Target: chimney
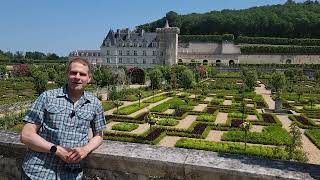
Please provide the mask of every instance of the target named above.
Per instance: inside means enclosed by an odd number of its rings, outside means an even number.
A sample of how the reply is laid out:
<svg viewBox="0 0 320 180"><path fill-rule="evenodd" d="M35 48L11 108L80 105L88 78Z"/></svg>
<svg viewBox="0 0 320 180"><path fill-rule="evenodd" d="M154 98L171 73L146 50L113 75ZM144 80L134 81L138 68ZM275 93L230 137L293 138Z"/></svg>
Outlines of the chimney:
<svg viewBox="0 0 320 180"><path fill-rule="evenodd" d="M130 39L130 32L129 28L126 28L127 38L128 39Z"/></svg>
<svg viewBox="0 0 320 180"><path fill-rule="evenodd" d="M144 30L142 28L140 31L140 35L142 38L144 34Z"/></svg>

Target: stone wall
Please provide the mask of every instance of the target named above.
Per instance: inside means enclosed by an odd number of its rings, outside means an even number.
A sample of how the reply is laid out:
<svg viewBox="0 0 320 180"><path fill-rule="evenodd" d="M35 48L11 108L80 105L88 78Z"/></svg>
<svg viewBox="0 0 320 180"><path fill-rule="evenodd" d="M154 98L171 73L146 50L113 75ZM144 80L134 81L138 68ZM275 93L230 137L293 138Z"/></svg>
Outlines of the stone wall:
<svg viewBox="0 0 320 180"><path fill-rule="evenodd" d="M142 144L118 142L106 141L84 161L85 179L128 180L126 179L139 180L155 179L178 180L236 180L280 179L320 179L320 165L315 165L292 162L249 157L240 155L235 155L196 150L183 149L179 148L169 148ZM25 151L25 146L19 143L19 134L0 131L0 179L19 179L21 162Z"/></svg>

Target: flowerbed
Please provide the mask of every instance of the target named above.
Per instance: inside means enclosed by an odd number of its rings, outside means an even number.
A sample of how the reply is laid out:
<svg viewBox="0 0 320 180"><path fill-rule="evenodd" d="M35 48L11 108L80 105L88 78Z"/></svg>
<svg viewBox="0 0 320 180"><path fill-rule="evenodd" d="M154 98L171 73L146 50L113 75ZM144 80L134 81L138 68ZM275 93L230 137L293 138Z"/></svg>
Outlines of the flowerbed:
<svg viewBox="0 0 320 180"><path fill-rule="evenodd" d="M244 120L240 119L235 119L231 120L231 127L235 128L239 128L240 127L243 122L244 124Z"/></svg>
<svg viewBox="0 0 320 180"><path fill-rule="evenodd" d="M196 125L191 133L194 134L202 135L201 134L203 133L207 126L206 124L202 124L200 123Z"/></svg>
<svg viewBox="0 0 320 180"><path fill-rule="evenodd" d="M137 124L122 122L120 123L116 124L112 126L112 130L125 131L131 131L138 128L140 126Z"/></svg>
<svg viewBox="0 0 320 180"><path fill-rule="evenodd" d="M318 147L319 150L320 148L320 129L313 129L309 130L306 130L305 133L310 140Z"/></svg>
<svg viewBox="0 0 320 180"><path fill-rule="evenodd" d="M155 129L154 129L144 138L148 141L153 141L161 135L162 132L163 134L164 130L162 129L157 128Z"/></svg>

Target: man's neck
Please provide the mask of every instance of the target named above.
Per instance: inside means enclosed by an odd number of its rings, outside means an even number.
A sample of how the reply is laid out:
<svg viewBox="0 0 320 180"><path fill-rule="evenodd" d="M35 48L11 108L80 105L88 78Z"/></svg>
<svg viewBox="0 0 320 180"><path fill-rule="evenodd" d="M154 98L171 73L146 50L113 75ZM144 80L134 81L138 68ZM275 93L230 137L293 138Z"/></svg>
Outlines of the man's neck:
<svg viewBox="0 0 320 180"><path fill-rule="evenodd" d="M74 102L78 101L80 99L84 92L84 90L77 91L68 89L68 94L70 99Z"/></svg>

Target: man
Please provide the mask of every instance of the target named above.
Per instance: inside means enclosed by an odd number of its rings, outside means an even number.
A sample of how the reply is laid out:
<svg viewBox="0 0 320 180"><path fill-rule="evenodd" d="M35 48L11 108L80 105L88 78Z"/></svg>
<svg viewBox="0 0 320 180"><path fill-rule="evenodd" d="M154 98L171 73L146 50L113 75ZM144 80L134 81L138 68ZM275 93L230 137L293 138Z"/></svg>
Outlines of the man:
<svg viewBox="0 0 320 180"><path fill-rule="evenodd" d="M26 123L23 128L21 134L21 142L27 146L28 150L22 166L23 179L81 179L83 174L80 162L92 151L101 145L103 138L103 131L106 126L103 109L99 100L92 95L84 91L84 89L91 79L90 64L85 60L77 58L70 61L67 68L67 73L68 81L66 86L59 89L50 90L42 93L34 103L30 111L24 119ZM92 128L93 136L90 140L88 136L89 128Z"/></svg>

